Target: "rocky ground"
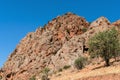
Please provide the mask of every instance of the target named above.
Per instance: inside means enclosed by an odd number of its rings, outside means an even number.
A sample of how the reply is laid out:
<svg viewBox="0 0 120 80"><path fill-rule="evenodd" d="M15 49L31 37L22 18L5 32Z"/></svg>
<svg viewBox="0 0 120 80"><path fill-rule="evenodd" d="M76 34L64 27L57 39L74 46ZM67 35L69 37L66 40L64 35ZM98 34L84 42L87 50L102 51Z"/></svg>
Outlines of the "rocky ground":
<svg viewBox="0 0 120 80"><path fill-rule="evenodd" d="M104 62L101 62L99 65L98 63L93 65L94 64L91 64L87 66L83 69L78 71L79 70L71 69L65 70L56 74L55 74L51 76L50 77L51 80L119 80L120 78L120 64L119 66L120 62L114 62L114 65L112 60L111 64L112 62L111 66L107 67L104 66Z"/></svg>

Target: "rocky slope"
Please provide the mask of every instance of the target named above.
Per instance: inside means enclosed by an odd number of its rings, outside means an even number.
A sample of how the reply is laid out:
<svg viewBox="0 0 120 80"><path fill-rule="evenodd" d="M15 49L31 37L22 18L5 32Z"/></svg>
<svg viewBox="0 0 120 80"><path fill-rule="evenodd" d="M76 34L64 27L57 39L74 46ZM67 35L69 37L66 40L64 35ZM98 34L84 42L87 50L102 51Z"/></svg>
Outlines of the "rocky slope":
<svg viewBox="0 0 120 80"><path fill-rule="evenodd" d="M119 28L120 22L118 21L112 24L105 18L103 17L101 17L96 20L90 24L82 17L76 15L71 13L66 13L65 15L59 16L55 18L42 28L41 27L39 28L34 32L29 33L26 37L21 40L21 41L17 46L13 53L11 54L1 70L0 73L3 77L3 80L27 80L34 75L36 75L39 79L39 75L42 69L43 69L46 67L50 68L50 72L51 74L58 70L62 68L66 65L70 65L73 66L73 63L76 58L80 56L85 56L85 52L89 47L87 44L90 37L92 37L92 36L100 31L106 30L109 29L114 26L118 26L118 30Z"/></svg>

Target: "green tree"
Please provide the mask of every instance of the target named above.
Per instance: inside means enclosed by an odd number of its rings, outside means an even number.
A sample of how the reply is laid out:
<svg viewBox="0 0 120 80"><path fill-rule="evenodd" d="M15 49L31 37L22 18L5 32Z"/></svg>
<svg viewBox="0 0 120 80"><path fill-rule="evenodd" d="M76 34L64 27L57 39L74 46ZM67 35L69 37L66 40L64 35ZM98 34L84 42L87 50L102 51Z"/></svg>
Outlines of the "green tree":
<svg viewBox="0 0 120 80"><path fill-rule="evenodd" d="M112 57L117 58L115 57L119 56L120 49L119 34L117 30L116 31L114 27L113 29L101 32L100 32L90 39L89 44L89 51L91 56L94 57L99 57L99 56L103 58L105 60L106 66L109 66L110 65L109 61Z"/></svg>

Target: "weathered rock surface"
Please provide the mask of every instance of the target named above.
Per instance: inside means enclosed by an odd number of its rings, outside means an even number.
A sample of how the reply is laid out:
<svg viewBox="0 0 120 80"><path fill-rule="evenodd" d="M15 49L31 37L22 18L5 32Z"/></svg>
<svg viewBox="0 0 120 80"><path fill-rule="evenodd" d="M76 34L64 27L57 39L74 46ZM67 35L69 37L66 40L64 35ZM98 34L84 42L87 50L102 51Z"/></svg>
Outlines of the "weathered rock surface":
<svg viewBox="0 0 120 80"><path fill-rule="evenodd" d="M68 13L62 16L59 16L51 21L46 25L42 28L39 28L34 32L29 33L25 38L23 38L19 45L18 45L14 51L9 57L7 61L2 69L3 69L7 79L11 80L13 77L13 80L24 80L28 79L32 76L38 74L44 67L48 67L52 70L58 69L58 68L63 66L66 64L70 64L71 64L71 60L75 59L75 57L81 54L82 48L78 47L82 45L81 40L79 43L71 42L72 40L69 42L70 39L76 35L84 34L83 33L82 28L88 28L89 24L84 18L77 16L71 13ZM75 51L73 51L76 50L77 54L75 54ZM76 41L78 40L76 39L72 39ZM71 49L70 47L68 46L71 46ZM73 50L72 48L74 48L74 50ZM77 48L78 50L75 49ZM80 48L81 50L79 50ZM67 60L68 58L68 62ZM58 63L59 61L59 65ZM64 64L62 63L66 63ZM73 56L70 56L71 55Z"/></svg>
<svg viewBox="0 0 120 80"><path fill-rule="evenodd" d="M109 25L110 25L110 23L107 18L103 17L101 17L91 23L89 28L92 29L90 28L99 27L105 27Z"/></svg>
<svg viewBox="0 0 120 80"><path fill-rule="evenodd" d="M110 24L110 23L106 18L102 17L90 24L83 18L71 13L66 13L66 14L62 16L57 16L59 17L55 18L42 28L41 27L39 28L34 32L29 33L25 38L23 38L14 51L9 57L2 69L2 72L0 71L3 77L3 80L27 80L34 75L38 75L44 67L49 67L51 71L59 70L59 69L64 67L66 65L70 65L72 66L75 59L80 56L84 56L84 50L85 48L89 48L87 43L88 43L89 38L93 36L95 34L101 31L109 29L113 26L118 26L119 22L117 23Z"/></svg>

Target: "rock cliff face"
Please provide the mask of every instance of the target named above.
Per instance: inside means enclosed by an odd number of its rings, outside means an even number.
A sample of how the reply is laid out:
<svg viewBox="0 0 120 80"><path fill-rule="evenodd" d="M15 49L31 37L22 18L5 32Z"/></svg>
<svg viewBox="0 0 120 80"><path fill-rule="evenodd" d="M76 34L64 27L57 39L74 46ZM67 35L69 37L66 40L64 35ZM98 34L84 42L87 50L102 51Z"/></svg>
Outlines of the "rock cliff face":
<svg viewBox="0 0 120 80"><path fill-rule="evenodd" d="M0 71L3 77L3 80L29 80L29 78L40 73L43 68L48 67L50 68L51 72L51 73L58 70L66 65L70 65L73 66L73 63L76 58L80 56L84 56L84 54L83 54L86 48L89 48L87 44L90 37L99 32L100 31L106 30L109 29L114 26L118 26L119 22L119 21L115 23L111 24L110 23L106 18L102 17L101 17L92 23L90 24L82 17L76 15L71 13L66 13L66 14L53 19L52 21L48 22L48 24L43 27L38 28L35 32L30 32L32 33L27 34L27 36L21 40L21 41L13 52L9 57L2 69L2 71Z"/></svg>

